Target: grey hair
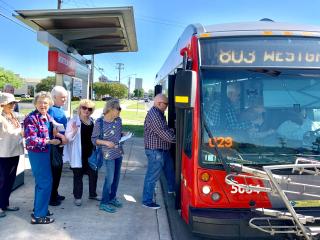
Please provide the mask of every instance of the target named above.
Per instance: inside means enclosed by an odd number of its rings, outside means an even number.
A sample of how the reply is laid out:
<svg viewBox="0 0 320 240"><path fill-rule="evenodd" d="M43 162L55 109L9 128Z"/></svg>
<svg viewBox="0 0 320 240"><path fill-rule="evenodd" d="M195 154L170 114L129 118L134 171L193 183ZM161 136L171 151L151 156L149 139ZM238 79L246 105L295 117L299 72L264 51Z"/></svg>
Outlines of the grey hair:
<svg viewBox="0 0 320 240"><path fill-rule="evenodd" d="M52 106L53 104L52 97L51 99L51 94L49 92L43 91L41 91L37 93L34 98L33 103L35 107L37 102L38 102L39 98L45 98L49 100L49 105Z"/></svg>
<svg viewBox="0 0 320 240"><path fill-rule="evenodd" d="M5 84L3 88L3 91L6 91L7 88L11 88L14 89L13 85L9 84Z"/></svg>
<svg viewBox="0 0 320 240"><path fill-rule="evenodd" d="M59 95L63 95L67 96L68 95L67 91L64 87L60 86L56 86L52 89L51 94L52 99L56 99L54 98Z"/></svg>
<svg viewBox="0 0 320 240"><path fill-rule="evenodd" d="M120 104L118 99L112 99L108 101L107 101L103 109L103 114L107 114L109 112L113 109L116 109L120 107Z"/></svg>

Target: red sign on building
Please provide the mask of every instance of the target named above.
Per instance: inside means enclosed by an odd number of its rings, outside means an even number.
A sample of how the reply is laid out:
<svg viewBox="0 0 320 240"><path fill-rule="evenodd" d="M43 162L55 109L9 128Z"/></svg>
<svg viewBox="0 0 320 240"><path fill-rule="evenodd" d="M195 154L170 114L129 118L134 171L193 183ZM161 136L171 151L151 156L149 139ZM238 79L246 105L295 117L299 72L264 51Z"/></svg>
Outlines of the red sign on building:
<svg viewBox="0 0 320 240"><path fill-rule="evenodd" d="M65 54L55 50L49 50L48 55L48 71L51 71L60 74L65 74L71 76L75 76L76 66L76 61L74 60L69 56Z"/></svg>

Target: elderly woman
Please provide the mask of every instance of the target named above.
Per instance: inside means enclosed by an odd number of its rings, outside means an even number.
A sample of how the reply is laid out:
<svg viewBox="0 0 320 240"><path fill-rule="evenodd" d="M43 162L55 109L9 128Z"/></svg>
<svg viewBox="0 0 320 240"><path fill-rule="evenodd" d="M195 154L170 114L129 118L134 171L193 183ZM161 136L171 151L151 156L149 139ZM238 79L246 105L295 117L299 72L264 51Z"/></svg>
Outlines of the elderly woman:
<svg viewBox="0 0 320 240"><path fill-rule="evenodd" d="M22 139L22 131L21 126L14 112L14 107L17 102L12 94L8 93L0 93L0 144L1 148L0 157L0 218L6 216L5 211L16 211L20 209L18 207L14 207L9 205L9 199L14 182L16 177L16 173L19 160L19 155L24 154Z"/></svg>
<svg viewBox="0 0 320 240"><path fill-rule="evenodd" d="M112 213L116 212L116 208L121 208L122 204L116 197L120 177L120 173L122 161L122 150L119 144L121 138L122 132L122 121L119 116L121 110L119 102L117 99L112 99L107 102L103 110L103 117L97 119L96 123L94 127L91 139L94 145L101 145L104 157L106 168L106 174L103 189L102 198L99 209L107 212ZM104 132L103 133L103 138L99 140L100 131ZM100 129L100 122L103 121L102 129Z"/></svg>
<svg viewBox="0 0 320 240"><path fill-rule="evenodd" d="M41 91L34 97L34 104L36 109L27 116L24 121L25 130L24 131L26 146L32 170L35 180L35 189L34 212L32 215L31 224L48 224L54 222L54 219L49 217L50 213L48 209L52 185L52 179L50 161L50 149L51 145L57 145L61 143L61 140L57 139L52 139L53 132L59 137L61 134L54 132L53 128L52 120L51 116L47 113L49 108L52 104L50 93Z"/></svg>
<svg viewBox="0 0 320 240"><path fill-rule="evenodd" d="M52 183L52 187L50 200L49 205L53 206L57 206L61 204L61 202L66 198L63 196L58 194L58 189L61 177L62 170L63 164L63 145L57 146L51 146L51 159ZM63 125L63 131L60 131L61 134L63 134L67 124L67 119L63 107L67 100L68 94L65 88L61 86L56 86L51 90L51 95L53 102L53 106L49 107L48 113L54 120L56 122ZM66 138L62 135L63 137L61 138L62 144L66 144Z"/></svg>
<svg viewBox="0 0 320 240"><path fill-rule="evenodd" d="M63 162L69 162L73 173L73 188L74 202L76 206L80 206L82 204L83 184L83 175L87 174L89 178L89 199L102 200L96 195L97 179L98 177L97 172L91 169L88 164L88 159L92 152L93 146L90 136L91 137L94 125L93 119L90 117L94 110L95 105L93 101L86 99L80 101L78 109L78 114L74 117L68 122L66 131L65 135L68 141L64 148L63 155Z"/></svg>

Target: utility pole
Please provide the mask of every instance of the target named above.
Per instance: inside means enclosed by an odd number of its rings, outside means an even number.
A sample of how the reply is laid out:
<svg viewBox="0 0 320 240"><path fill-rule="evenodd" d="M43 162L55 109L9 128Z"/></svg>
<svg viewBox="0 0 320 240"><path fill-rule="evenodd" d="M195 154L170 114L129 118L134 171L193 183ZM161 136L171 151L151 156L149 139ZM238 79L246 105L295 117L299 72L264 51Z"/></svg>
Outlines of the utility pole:
<svg viewBox="0 0 320 240"><path fill-rule="evenodd" d="M58 5L57 9L61 9L62 0L58 0Z"/></svg>
<svg viewBox="0 0 320 240"><path fill-rule="evenodd" d="M118 69L119 73L118 77L119 76L118 81L120 84L120 81L121 77L120 79L121 74L121 70L124 70L124 64L122 63L116 63L117 65L116 69Z"/></svg>
<svg viewBox="0 0 320 240"><path fill-rule="evenodd" d="M128 77L128 99L130 99L130 89L131 77Z"/></svg>

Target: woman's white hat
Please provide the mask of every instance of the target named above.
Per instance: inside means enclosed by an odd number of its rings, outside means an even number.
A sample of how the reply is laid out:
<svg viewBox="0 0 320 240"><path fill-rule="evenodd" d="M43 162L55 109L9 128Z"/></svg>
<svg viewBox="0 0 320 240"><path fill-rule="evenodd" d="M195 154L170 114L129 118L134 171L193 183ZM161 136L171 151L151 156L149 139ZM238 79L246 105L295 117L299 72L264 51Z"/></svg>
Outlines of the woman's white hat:
<svg viewBox="0 0 320 240"><path fill-rule="evenodd" d="M13 94L7 93L0 93L0 105L6 105L13 102L16 103L20 101L18 100L16 100Z"/></svg>

